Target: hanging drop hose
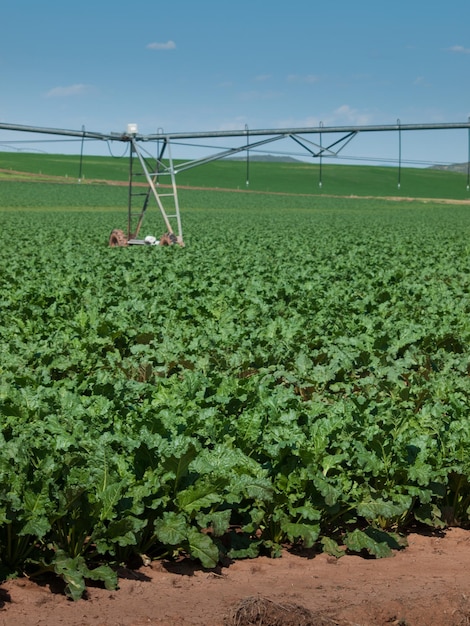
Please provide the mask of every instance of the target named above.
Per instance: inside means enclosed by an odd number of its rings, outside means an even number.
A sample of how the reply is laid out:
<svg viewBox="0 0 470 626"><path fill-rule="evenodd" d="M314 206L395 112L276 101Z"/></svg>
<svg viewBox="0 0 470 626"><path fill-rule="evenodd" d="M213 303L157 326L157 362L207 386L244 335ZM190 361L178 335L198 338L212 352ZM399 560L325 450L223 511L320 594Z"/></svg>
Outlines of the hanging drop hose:
<svg viewBox="0 0 470 626"><path fill-rule="evenodd" d="M83 153L85 134L85 127L83 124L82 129L81 147L80 154L79 171L78 182L80 183L82 179L82 171L83 157Z"/></svg>
<svg viewBox="0 0 470 626"><path fill-rule="evenodd" d="M247 140L247 146L246 151L247 155L246 162L246 187L250 186L249 185L249 167L250 163L249 158L249 133L248 126L249 125L245 124L245 128Z"/></svg>

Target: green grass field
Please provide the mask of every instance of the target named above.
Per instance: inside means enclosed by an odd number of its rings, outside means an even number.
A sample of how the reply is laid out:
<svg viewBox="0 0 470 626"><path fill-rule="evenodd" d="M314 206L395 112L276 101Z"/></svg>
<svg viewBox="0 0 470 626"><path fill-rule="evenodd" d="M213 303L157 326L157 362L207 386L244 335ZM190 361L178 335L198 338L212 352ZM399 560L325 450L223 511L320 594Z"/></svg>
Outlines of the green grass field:
<svg viewBox="0 0 470 626"><path fill-rule="evenodd" d="M466 186L466 174L428 169L402 168L400 175L400 190L398 186L398 170L394 167L322 164L322 187L319 186L319 163L270 163L251 161L250 166L249 190L258 191L281 192L292 194L359 196L434 198L470 199L470 194ZM66 181L77 181L81 162L78 156L17 153L2 152L0 156L0 169L4 170L3 178L8 177L9 170L37 175L62 177ZM246 190L246 164L241 161L224 161L215 162L177 174L177 185L239 190ZM85 181L91 180L128 181L128 157L121 158L84 156L82 174Z"/></svg>

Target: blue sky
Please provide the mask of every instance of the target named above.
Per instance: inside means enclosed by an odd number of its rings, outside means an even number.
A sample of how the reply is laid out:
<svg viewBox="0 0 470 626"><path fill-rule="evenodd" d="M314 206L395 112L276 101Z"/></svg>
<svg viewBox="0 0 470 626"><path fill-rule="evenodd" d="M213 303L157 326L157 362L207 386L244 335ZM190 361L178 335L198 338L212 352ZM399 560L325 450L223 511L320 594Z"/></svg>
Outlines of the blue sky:
<svg viewBox="0 0 470 626"><path fill-rule="evenodd" d="M450 2L399 0L389 3L368 0L324 2L297 0L279 4L261 0L202 0L111 2L107 0L82 0L78 3L50 0L16 0L2 6L2 35L0 39L0 122L107 132L125 130L129 122L137 123L140 133L195 131L264 128L370 124L419 123L466 122L470 114L470 5L468 0L454 0ZM468 159L468 134L467 130L407 133L402 138L402 160L432 162L462 162ZM342 154L345 158L397 159L397 138L395 133L354 138ZM0 149L21 147L19 134L0 130ZM77 143L37 145L46 151L69 152L78 150ZM275 149L295 153L299 151L295 144L282 142ZM87 144L88 152L102 153L104 146Z"/></svg>

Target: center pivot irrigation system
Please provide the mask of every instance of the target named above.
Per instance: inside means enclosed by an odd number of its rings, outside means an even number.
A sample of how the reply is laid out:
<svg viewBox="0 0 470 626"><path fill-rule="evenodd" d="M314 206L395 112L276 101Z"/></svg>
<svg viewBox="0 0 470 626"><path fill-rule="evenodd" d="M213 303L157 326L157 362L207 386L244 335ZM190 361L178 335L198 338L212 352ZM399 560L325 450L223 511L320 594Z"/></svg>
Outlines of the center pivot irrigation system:
<svg viewBox="0 0 470 626"><path fill-rule="evenodd" d="M246 125L244 130L174 133L139 134L137 124L128 124L126 132L103 133L87 131L83 126L81 131L1 123L0 129L76 138L82 140L81 159L83 155L83 140L117 141L130 144L129 175L129 189L127 231L114 228L109 239L110 246L148 245L184 245L183 235L176 180L177 173L246 151L248 160L249 151L282 139L291 139L303 149L308 156L317 158L321 161L323 157L337 157L350 141L361 133L394 132L399 134L399 169L401 165L401 135L403 131L468 129L469 169L470 165L470 117L467 122L434 124L401 124L399 119L394 125L346 126L326 126L274 129L249 129ZM243 138L243 144L236 147L223 149L210 156L174 164L170 146L186 140L201 140L210 138ZM165 224L165 233L158 239L152 236L139 239L142 224L151 200L155 201ZM154 142L157 146L156 156L152 157L143 145ZM340 135L324 145L323 135ZM141 196L141 208L136 208L136 199ZM139 176L146 180L143 185L136 182ZM318 137L314 142L304 135ZM467 176L467 189L469 188L470 169Z"/></svg>

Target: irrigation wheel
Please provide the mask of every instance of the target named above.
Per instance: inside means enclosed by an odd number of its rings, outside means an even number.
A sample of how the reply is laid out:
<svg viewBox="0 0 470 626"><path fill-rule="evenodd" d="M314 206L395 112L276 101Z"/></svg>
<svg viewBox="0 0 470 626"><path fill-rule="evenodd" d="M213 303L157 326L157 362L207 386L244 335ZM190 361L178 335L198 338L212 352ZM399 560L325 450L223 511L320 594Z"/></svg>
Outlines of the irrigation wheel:
<svg viewBox="0 0 470 626"><path fill-rule="evenodd" d="M169 246L175 244L173 243L177 243L177 239L175 235L172 233L168 232L161 236L161 237L159 241L160 245L164 246L167 245Z"/></svg>
<svg viewBox="0 0 470 626"><path fill-rule="evenodd" d="M128 240L123 230L119 229L114 229L111 233L109 240L109 247L126 247L128 244Z"/></svg>

